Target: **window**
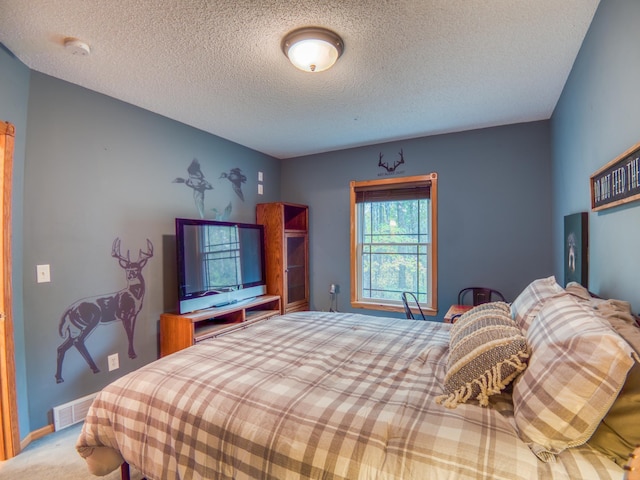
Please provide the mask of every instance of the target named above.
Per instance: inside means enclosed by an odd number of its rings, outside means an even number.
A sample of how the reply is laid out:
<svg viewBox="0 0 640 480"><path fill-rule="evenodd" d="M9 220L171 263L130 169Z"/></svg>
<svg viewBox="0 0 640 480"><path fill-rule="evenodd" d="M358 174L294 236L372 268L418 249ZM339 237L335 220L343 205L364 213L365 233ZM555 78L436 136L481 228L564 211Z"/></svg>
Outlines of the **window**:
<svg viewBox="0 0 640 480"><path fill-rule="evenodd" d="M401 297L403 291L413 292L418 299L425 314L433 315L437 314L437 174L432 173L427 175L356 182L350 182L351 196L351 302L352 307L394 311L403 311Z"/></svg>
<svg viewBox="0 0 640 480"><path fill-rule="evenodd" d="M203 282L206 290L218 290L227 288L231 285L238 285L242 284L240 258L240 242L238 236L238 229L234 225L229 227L209 228L203 231L203 237L201 240L204 246L202 250L203 259L203 263L206 267L203 271Z"/></svg>

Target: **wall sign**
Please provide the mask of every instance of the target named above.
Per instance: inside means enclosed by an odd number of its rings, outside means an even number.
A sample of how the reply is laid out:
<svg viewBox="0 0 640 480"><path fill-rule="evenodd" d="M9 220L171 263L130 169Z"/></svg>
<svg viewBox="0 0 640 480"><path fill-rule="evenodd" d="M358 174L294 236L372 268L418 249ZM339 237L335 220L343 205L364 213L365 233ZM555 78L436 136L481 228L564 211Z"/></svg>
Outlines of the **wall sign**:
<svg viewBox="0 0 640 480"><path fill-rule="evenodd" d="M591 194L591 207L593 211L609 208L633 201L640 200L640 142L594 173L590 178Z"/></svg>

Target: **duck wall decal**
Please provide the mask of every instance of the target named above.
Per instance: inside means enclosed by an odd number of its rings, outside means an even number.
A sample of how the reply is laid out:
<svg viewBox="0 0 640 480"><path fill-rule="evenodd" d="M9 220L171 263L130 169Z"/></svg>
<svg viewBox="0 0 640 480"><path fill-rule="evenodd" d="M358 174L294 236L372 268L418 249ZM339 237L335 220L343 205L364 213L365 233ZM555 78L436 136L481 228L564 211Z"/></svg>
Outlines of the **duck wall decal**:
<svg viewBox="0 0 640 480"><path fill-rule="evenodd" d="M219 178L224 178L228 179L231 183L234 191L243 202L244 200L243 193L241 187L242 183L246 183L247 178L242 172L240 168L233 168L228 172L223 172Z"/></svg>
<svg viewBox="0 0 640 480"><path fill-rule="evenodd" d="M204 175L201 170L199 161L195 157L187 169L188 173L188 178L177 177L171 183L183 183L192 189L195 206L198 211L200 218L204 218L204 199L205 191L213 189L213 186L207 181L205 179Z"/></svg>

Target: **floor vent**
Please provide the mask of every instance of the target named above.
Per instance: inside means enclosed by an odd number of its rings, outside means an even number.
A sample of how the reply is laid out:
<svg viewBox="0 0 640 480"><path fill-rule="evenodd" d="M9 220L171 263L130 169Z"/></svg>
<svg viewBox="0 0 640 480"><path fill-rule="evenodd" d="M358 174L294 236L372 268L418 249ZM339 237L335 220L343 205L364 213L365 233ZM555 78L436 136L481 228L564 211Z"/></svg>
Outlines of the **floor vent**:
<svg viewBox="0 0 640 480"><path fill-rule="evenodd" d="M53 408L54 425L55 431L61 430L84 420L91 404L97 393L94 393L86 396L58 406Z"/></svg>

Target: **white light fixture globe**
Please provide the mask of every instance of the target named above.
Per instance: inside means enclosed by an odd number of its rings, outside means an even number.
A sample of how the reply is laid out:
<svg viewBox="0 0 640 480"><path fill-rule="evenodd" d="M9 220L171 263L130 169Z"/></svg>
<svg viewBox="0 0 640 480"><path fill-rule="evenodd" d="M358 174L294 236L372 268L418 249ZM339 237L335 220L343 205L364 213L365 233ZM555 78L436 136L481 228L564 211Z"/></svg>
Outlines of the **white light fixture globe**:
<svg viewBox="0 0 640 480"><path fill-rule="evenodd" d="M344 46L342 39L332 31L318 27L305 27L291 32L284 37L282 44L282 50L294 66L301 70L308 72L320 72L329 69L337 60L343 52Z"/></svg>

